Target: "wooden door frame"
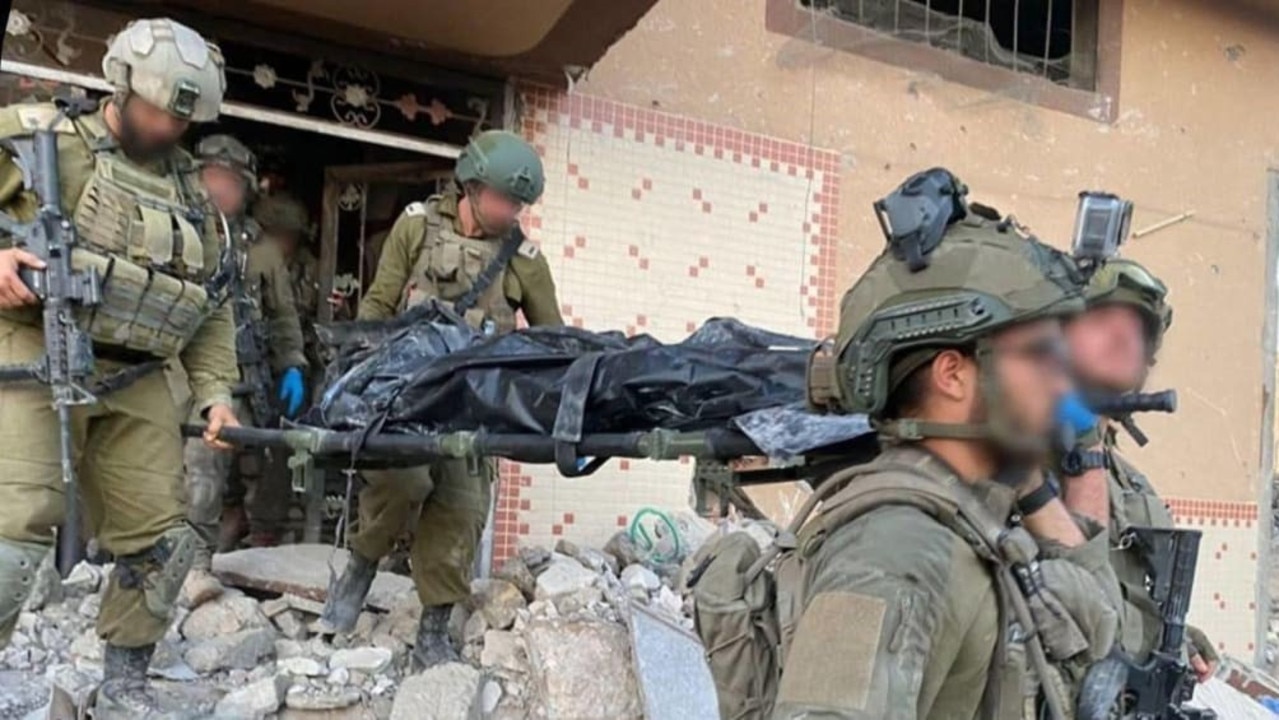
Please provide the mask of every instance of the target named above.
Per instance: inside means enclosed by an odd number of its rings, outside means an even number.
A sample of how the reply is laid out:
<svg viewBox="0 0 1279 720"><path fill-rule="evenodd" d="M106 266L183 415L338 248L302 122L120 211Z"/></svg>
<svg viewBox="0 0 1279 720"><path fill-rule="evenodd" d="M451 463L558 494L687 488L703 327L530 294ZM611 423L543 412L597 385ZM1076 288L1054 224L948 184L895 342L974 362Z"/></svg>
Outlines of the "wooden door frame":
<svg viewBox="0 0 1279 720"><path fill-rule="evenodd" d="M316 311L318 322L324 323L332 321L332 308L327 299L331 293L336 272L337 239L340 188L346 183L403 182L429 182L452 174L452 168L441 168L437 162L423 161L398 162L333 166L326 168L321 210L320 249L320 303Z"/></svg>

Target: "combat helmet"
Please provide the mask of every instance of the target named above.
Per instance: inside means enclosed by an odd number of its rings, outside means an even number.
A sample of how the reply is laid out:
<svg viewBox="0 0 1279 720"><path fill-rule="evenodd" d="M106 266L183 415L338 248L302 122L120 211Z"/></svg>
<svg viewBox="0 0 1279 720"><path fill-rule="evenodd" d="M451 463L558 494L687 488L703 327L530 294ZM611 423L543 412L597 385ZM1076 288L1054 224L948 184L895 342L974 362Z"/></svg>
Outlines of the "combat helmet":
<svg viewBox="0 0 1279 720"><path fill-rule="evenodd" d="M181 119L197 122L207 122L216 119L225 91L224 60L220 49L190 28L169 18L135 20L111 38L103 60L103 76L113 85L118 97L133 94Z"/></svg>
<svg viewBox="0 0 1279 720"><path fill-rule="evenodd" d="M505 131L492 130L486 131L471 139L458 158L455 171L456 178L460 183L479 182L525 204L535 203L540 197L544 188L544 173L542 163L535 149L517 135Z"/></svg>
<svg viewBox="0 0 1279 720"><path fill-rule="evenodd" d="M846 294L841 303L840 323L831 356L813 361L809 381L810 402L820 410L867 414L885 438L907 440L935 437L983 438L1014 445L1018 440L1003 417L989 338L1006 327L1033 320L1073 315L1083 310L1078 268L1068 256L1024 234L1010 220L999 221L989 207L975 213L965 201L966 187L947 170L937 168L915 175L876 206L890 244ZM947 348L972 349L979 364L989 415L985 423L947 424L884 417L890 395L910 374Z"/></svg>
<svg viewBox="0 0 1279 720"><path fill-rule="evenodd" d="M1148 356L1153 359L1161 344L1164 333L1170 328L1172 320L1172 308L1168 301L1168 288L1161 280L1136 261L1124 258L1112 258L1099 266L1092 275L1083 291L1089 309L1109 305L1124 305L1133 307L1140 313L1146 330L1147 350Z"/></svg>
<svg viewBox="0 0 1279 720"><path fill-rule="evenodd" d="M235 137L225 134L215 134L203 138L196 146L196 156L202 164L218 165L241 174L247 185L249 193L255 193L258 185L256 157L252 151Z"/></svg>
<svg viewBox="0 0 1279 720"><path fill-rule="evenodd" d="M312 229L308 212L303 204L295 198L286 194L278 193L261 198L254 204L252 216L266 231L295 232L309 238Z"/></svg>

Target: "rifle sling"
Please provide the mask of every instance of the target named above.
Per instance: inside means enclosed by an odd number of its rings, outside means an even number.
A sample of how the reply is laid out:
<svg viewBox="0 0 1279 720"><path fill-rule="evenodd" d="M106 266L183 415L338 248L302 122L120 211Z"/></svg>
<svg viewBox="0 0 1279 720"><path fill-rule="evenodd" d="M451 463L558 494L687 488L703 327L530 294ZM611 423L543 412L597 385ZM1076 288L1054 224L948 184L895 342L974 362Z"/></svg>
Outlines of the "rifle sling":
<svg viewBox="0 0 1279 720"><path fill-rule="evenodd" d="M459 315L463 315L474 307L484 293L504 270L509 262L526 239L521 228L517 224L511 231L490 263L484 267L470 289L453 303L454 310Z"/></svg>

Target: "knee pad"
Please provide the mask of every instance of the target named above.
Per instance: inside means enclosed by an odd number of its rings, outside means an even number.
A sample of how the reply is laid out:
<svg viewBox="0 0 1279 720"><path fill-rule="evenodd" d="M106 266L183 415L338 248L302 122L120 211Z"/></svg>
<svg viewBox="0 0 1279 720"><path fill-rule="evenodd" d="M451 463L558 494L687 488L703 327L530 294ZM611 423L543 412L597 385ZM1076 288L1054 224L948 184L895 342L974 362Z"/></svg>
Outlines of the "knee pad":
<svg viewBox="0 0 1279 720"><path fill-rule="evenodd" d="M31 591L36 578L37 571L46 554L51 549L47 546L33 543L21 543L0 539L0 647L6 645L17 619L19 613Z"/></svg>
<svg viewBox="0 0 1279 720"><path fill-rule="evenodd" d="M199 536L190 525L183 523L164 532L151 548L131 555L118 557L113 572L121 588L142 591L148 610L157 617L167 618L180 592L183 583L192 565L199 543Z"/></svg>

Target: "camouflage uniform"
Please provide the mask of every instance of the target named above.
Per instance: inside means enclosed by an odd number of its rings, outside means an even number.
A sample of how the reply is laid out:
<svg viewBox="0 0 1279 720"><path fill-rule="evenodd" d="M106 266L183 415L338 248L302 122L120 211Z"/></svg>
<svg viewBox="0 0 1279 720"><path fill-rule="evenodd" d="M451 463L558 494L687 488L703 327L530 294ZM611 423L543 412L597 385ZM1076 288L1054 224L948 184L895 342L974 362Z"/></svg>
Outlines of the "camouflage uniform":
<svg viewBox="0 0 1279 720"><path fill-rule="evenodd" d="M973 215L956 201L951 221L936 245L909 246L912 236L898 236L843 299L835 363L815 366L809 377L813 399L834 410L870 414L888 445L881 458L826 481L824 503L803 528L777 570L783 656L773 718L1006 719L1027 717L1029 671L1035 671L1059 704L1065 704L1058 668L1038 665L1027 670L1016 626L1032 622L1039 632L1031 639L1054 661L1078 669L1108 653L1117 626L1116 598L1108 598L1101 589L1112 584L1105 535L1094 527L1088 542L1078 548L1006 542L1017 490L998 482L963 480L916 441L943 437L989 447L1020 447L1029 441L1000 420L1003 407L988 338L1013 324L1066 315L1081 308L1069 259L1010 228ZM988 420L960 424L884 416L893 389L945 347L974 347ZM1042 576L1034 596L1010 581L1010 567L1038 553ZM946 190L962 198L961 185L946 173ZM1020 603L1030 606L1030 617L1008 612ZM1037 612L1035 602L1058 608L1056 612Z"/></svg>
<svg viewBox="0 0 1279 720"><path fill-rule="evenodd" d="M377 560L387 555L404 531L414 529L411 562L413 579L424 609L415 656L420 665L429 665L457 654L448 647L445 629L449 607L468 596L475 555L490 505L495 466L490 461L442 460L427 467L364 473L368 485L359 496L359 530L352 540L352 561L330 596L323 618L340 627L351 625L366 592ZM429 298L456 302L472 288L483 270L497 258L505 239L495 236L466 237L459 211L459 194L451 192L409 205L392 228L381 251L375 280L360 304L359 319L385 319ZM515 330L518 309L532 326L563 324L549 265L536 246L526 239L464 317L472 326L501 334ZM457 177L461 184L482 183L524 203L535 201L543 188L541 164L531 147L508 133L487 132L472 141L459 161Z"/></svg>
<svg viewBox="0 0 1279 720"><path fill-rule="evenodd" d="M145 166L126 157L107 125L105 105L97 114L57 123L62 195L81 235L74 265L98 267L103 277L103 302L91 310L77 311L79 326L94 338L98 372L103 376L148 360L177 360L184 366L198 410L230 404L230 387L237 377L231 309L211 305L203 285L218 264L220 246L207 202L194 176L194 159L180 150ZM73 409L74 449L91 532L116 561L103 597L96 630L104 642L104 682L97 696L95 718L153 718L154 702L146 692L146 665L169 624L173 604L191 562L198 536L187 523L183 489L181 419L163 373L157 368L122 389L100 395L97 403ZM58 422L47 389L38 385L0 385L0 589L0 642L7 642L40 560L53 542L53 528L62 521L66 499L59 464ZM104 73L117 89L117 108L136 97L187 121L204 122L215 118L224 86L221 52L187 27L168 20L137 20L115 36L104 58ZM40 358L45 345L37 307L0 312L0 364L27 363ZM19 137L55 121L55 107L36 105L0 109L0 135ZM7 157L0 167L0 205L18 217L31 217L37 199L22 189L22 175Z"/></svg>

